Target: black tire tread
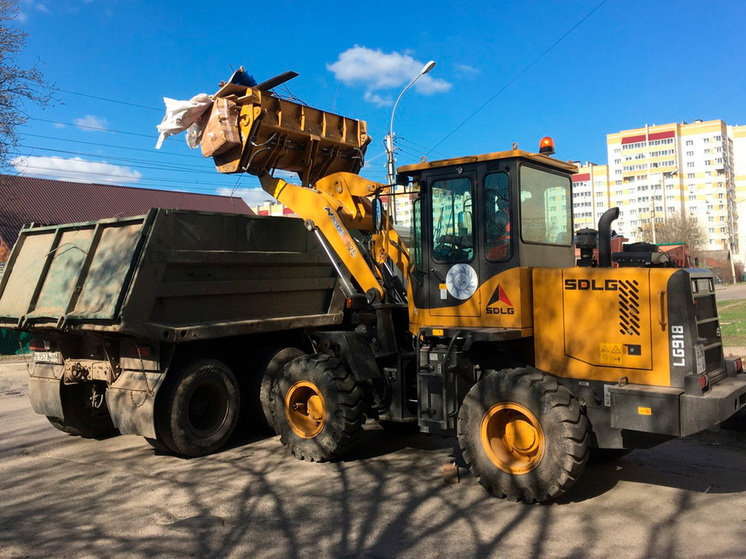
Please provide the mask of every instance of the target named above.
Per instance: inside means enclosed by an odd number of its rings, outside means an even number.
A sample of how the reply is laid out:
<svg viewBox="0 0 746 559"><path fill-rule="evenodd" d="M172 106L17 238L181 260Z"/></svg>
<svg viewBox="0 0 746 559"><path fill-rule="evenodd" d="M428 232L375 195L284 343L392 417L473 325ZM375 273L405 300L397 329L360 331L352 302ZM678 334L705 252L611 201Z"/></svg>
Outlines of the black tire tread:
<svg viewBox="0 0 746 559"><path fill-rule="evenodd" d="M218 360L206 358L193 361L180 370L172 370L163 387L156 402L156 430L157 436L155 440L159 445L163 445L173 453L184 456L195 457L210 454L219 451L232 435L236 427L240 410L240 388L233 374L227 366ZM222 371L228 383L236 396L236 409L232 410L232 415L227 430L220 436L218 441L203 445L201 441L187 441L183 435L179 435L176 428L174 414L179 410L174 409L180 385L186 379L204 367L216 368Z"/></svg>
<svg viewBox="0 0 746 559"><path fill-rule="evenodd" d="M365 419L365 405L364 394L347 367L336 358L323 354L301 356L288 364L281 374L276 387L275 404L275 414L281 442L287 447L296 458L314 462L322 462L339 458L350 450L359 439ZM296 381L302 378L311 381L324 393L328 409L332 403L333 412L331 416L327 416L327 421L323 431L313 439L304 439L297 436L290 427L284 414L284 400L287 389ZM333 403L328 398L334 398Z"/></svg>
<svg viewBox="0 0 746 559"><path fill-rule="evenodd" d="M94 412L87 403L87 390L91 386L81 383L61 386L61 395L64 418L54 418L56 422L49 420L58 429L69 434L85 438L102 439L108 438L118 433L113 424L104 400L101 409Z"/></svg>
<svg viewBox="0 0 746 559"><path fill-rule="evenodd" d="M65 433L75 436L81 436L81 433L72 427L65 424L63 420L57 417L50 416L46 416L46 417L50 424L58 430Z"/></svg>
<svg viewBox="0 0 746 559"><path fill-rule="evenodd" d="M506 384L535 391L542 402L547 402L547 409L557 416L557 420L562 426L562 444L565 448L559 475L553 481L535 484L530 487L503 484L489 476L474 470L476 458L475 453L482 450L478 448L473 448L468 444L469 432L474 426L467 425L459 413L458 436L465 462L470 465L477 480L494 496L527 503L543 502L555 499L570 489L582 473L588 460L589 453L590 431L589 423L578 401L569 390L550 376L534 369L520 368L490 373L474 386L465 400L465 405L472 394L478 394L481 382L494 382L498 375L505 375Z"/></svg>

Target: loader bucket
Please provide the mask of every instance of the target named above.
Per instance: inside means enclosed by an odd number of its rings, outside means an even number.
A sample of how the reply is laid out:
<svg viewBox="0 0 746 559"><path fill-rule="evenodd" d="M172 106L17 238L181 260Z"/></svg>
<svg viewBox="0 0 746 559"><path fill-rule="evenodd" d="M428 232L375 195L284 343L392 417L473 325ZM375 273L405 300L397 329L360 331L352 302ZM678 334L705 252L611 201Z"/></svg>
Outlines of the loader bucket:
<svg viewBox="0 0 746 559"><path fill-rule="evenodd" d="M254 175L261 175L276 169L298 173L303 185L308 186L320 178L336 172L358 173L363 166L365 150L370 141L365 121L348 118L277 97L269 92L228 83L214 96L216 100L202 139L203 154L213 157L218 171L222 173L247 172ZM238 135L241 143L234 141Z"/></svg>

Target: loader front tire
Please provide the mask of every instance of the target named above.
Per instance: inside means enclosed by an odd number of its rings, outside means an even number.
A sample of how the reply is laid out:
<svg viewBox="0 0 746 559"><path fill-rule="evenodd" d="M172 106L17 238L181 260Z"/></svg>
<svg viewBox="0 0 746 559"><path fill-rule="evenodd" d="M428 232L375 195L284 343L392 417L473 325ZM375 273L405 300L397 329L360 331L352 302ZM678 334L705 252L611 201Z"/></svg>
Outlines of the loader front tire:
<svg viewBox="0 0 746 559"><path fill-rule="evenodd" d="M294 347L273 347L259 356L252 370L254 381L250 397L252 399L249 406L252 413L261 426L277 432L275 416L275 397L276 391L275 386L279 375L285 366L292 360L304 355L303 351Z"/></svg>
<svg viewBox="0 0 746 559"><path fill-rule="evenodd" d="M201 456L213 453L222 448L234 432L238 419L240 404L240 390L234 375L226 365L214 359L201 359L191 362L182 368L171 371L160 394L156 409L156 422L157 440L176 454L191 457Z"/></svg>
<svg viewBox="0 0 746 559"><path fill-rule="evenodd" d="M311 461L326 461L338 458L351 449L360 437L365 417L364 395L348 368L336 358L323 354L301 356L288 363L279 374L276 385L275 410L276 427L282 442L298 459Z"/></svg>
<svg viewBox="0 0 746 559"><path fill-rule="evenodd" d="M458 438L465 460L481 484L492 494L501 498L529 503L550 501L565 493L575 482L583 471L589 455L589 423L579 403L570 391L550 376L532 368L519 368L492 372L483 377L468 393L459 412L458 421Z"/></svg>

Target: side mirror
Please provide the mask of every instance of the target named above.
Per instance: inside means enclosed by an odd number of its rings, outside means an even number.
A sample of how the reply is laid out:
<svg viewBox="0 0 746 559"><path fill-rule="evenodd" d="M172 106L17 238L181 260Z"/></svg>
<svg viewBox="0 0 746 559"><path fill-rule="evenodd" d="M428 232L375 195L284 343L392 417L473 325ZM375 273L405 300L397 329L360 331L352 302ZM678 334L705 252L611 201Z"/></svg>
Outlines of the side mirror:
<svg viewBox="0 0 746 559"><path fill-rule="evenodd" d="M375 197L372 201L372 215L373 225L376 232L380 232L383 227L383 222L384 210L382 201L379 197Z"/></svg>

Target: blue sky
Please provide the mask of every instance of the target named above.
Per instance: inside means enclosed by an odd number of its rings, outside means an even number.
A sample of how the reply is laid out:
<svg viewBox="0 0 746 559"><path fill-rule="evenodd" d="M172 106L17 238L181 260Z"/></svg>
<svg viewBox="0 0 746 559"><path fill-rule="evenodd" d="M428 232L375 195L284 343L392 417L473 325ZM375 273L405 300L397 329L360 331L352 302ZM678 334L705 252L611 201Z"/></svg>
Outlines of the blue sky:
<svg viewBox="0 0 746 559"><path fill-rule="evenodd" d="M375 180L384 180L383 139L388 127L392 100L428 60L436 60L436 68L400 101L394 125L399 141L398 164L413 163L426 153L429 160L508 149L513 142L533 152L544 135L555 138L558 158L606 163L605 134L628 128L685 120L722 118L729 124L746 124L746 33L746 2L739 0L688 1L615 0L452 2L305 2L282 0L262 3L149 0L18 0L21 11L16 24L30 35L20 63L39 65L49 83L59 88L58 102L44 110L28 106L29 121L21 130L18 168L39 176L215 193L235 190L251 201L262 197L255 176L219 176L210 161L186 146L183 135L168 139L160 152L153 149L163 112L162 96L186 100L198 93L215 93L217 84L242 64L259 82L290 69L301 75L287 84L292 94L312 106L365 120L373 138L363 175Z"/></svg>

